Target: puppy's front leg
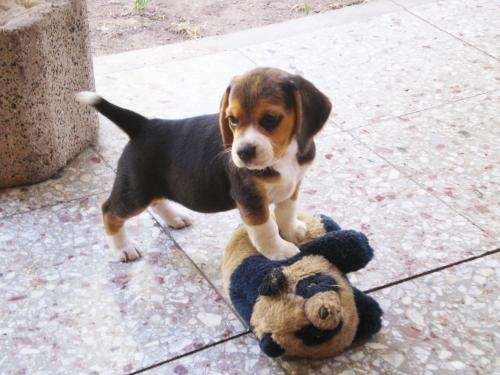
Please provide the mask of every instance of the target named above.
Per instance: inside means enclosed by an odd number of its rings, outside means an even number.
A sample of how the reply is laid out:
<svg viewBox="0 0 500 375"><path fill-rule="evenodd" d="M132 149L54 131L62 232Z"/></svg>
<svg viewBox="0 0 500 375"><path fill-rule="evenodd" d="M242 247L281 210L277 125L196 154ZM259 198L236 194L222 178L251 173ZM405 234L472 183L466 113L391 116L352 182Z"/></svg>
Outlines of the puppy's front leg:
<svg viewBox="0 0 500 375"><path fill-rule="evenodd" d="M281 202L275 204L275 217L280 231L283 238L296 244L301 243L306 238L307 228L305 224L297 218L297 195L295 192L292 197Z"/></svg>
<svg viewBox="0 0 500 375"><path fill-rule="evenodd" d="M250 209L242 205L238 204L241 216L244 222L251 241L260 253L271 260L282 260L293 256L300 251L293 243L287 241L280 237L278 226L273 218L270 217L268 204L258 208L253 207Z"/></svg>

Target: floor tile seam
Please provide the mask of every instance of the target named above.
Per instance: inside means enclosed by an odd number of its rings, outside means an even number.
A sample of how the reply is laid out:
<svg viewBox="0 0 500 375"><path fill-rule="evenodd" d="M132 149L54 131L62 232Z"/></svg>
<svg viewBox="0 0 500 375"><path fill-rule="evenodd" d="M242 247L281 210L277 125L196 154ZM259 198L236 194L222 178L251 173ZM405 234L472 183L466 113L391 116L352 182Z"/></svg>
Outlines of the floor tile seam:
<svg viewBox="0 0 500 375"><path fill-rule="evenodd" d="M262 66L262 64L260 64L250 56L247 53L244 49L239 47L238 49L237 47L238 52L240 53L248 60L256 66ZM260 45L258 44L257 44L255 45Z"/></svg>
<svg viewBox="0 0 500 375"><path fill-rule="evenodd" d="M500 61L500 59L483 50L472 43L471 43L444 29L440 27L423 17L413 12L405 6L401 4L399 4L397 0L389 0L396 5L400 7L409 14L417 18L438 30L459 41L463 44L489 57L497 61Z"/></svg>
<svg viewBox="0 0 500 375"><path fill-rule="evenodd" d="M134 375L146 372L153 369L169 363L198 353L223 344L227 342L231 341L249 334L251 332L248 330L237 334L230 337L219 340L188 352L180 354L165 360L137 370L133 372L126 374L129 375Z"/></svg>
<svg viewBox="0 0 500 375"><path fill-rule="evenodd" d="M418 187L419 189L433 197L449 209L464 219L478 229L486 236L496 241L497 237L489 233L489 231L480 224L477 223L465 213L460 209L456 208L452 204L445 201L438 195L432 192L428 191L426 186L417 180L410 174L406 172L403 168L396 164L395 164L385 157L377 152L365 142L358 139L351 133L347 131L348 134L361 145L377 156L393 168L397 170L404 178L410 181Z"/></svg>
<svg viewBox="0 0 500 375"><path fill-rule="evenodd" d="M399 285L401 285L407 282L445 270L471 262L480 259L500 253L500 248L485 252L482 254L457 261L416 274L403 279L397 280L393 282L369 289L364 292L368 294ZM216 346L221 345L229 341L248 335L253 335L252 331L247 329L247 330L227 338L211 343L199 348L170 358L164 361L159 362L131 373L129 375L139 374L182 358L190 356L199 352L204 351ZM280 366L285 373L288 373L287 369L285 368L278 362Z"/></svg>
<svg viewBox="0 0 500 375"><path fill-rule="evenodd" d="M73 203L78 201L95 197L100 195L106 192L107 190L97 191L97 192L86 195L79 196L77 197L62 201L52 202L42 206L22 211L16 211L0 218L0 222L1 221L17 216L25 214L34 213L46 209L55 207L60 205L62 207L67 206Z"/></svg>
<svg viewBox="0 0 500 375"><path fill-rule="evenodd" d="M496 249L482 254L464 259L422 272L400 280L377 287L371 288L364 292L368 294L405 283L414 280L418 278L423 277L470 262L493 255L500 253L500 249ZM232 340L248 335L253 335L252 331L246 329L246 331L204 346L189 352L181 354L141 369L140 369L128 375L133 375L145 372L160 366L174 361L180 359L225 343ZM289 373L286 368L285 369L278 360L279 365L285 373Z"/></svg>
<svg viewBox="0 0 500 375"><path fill-rule="evenodd" d="M218 289L215 285L200 267L196 263L176 240L169 228L166 228L148 209L147 213L152 219L161 229L166 236L171 240L176 248L180 250L189 261L192 265L202 277L206 280L209 285L215 292L223 302L225 306L227 306L234 315L240 322L245 329L247 328L247 324L245 322L236 311L232 305L227 301L225 297Z"/></svg>
<svg viewBox="0 0 500 375"><path fill-rule="evenodd" d="M404 278L392 281L392 282L364 290L365 293L369 294L380 290L389 288L394 286L403 284L414 280L420 278L452 268L480 259L485 258L500 253L500 248L496 248L471 257L464 258L454 262L448 263L438 267L432 268Z"/></svg>
<svg viewBox="0 0 500 375"><path fill-rule="evenodd" d="M460 98L448 100L444 102L435 105L414 110L415 111L404 112L400 114L391 114L376 123L381 124L399 119L405 117L421 113L428 111L432 111L446 106L451 105L458 103L462 101L466 101L480 96L495 93L500 91L500 87L499 89L489 90L478 93ZM334 119L332 120L340 130L347 132L354 130L358 130L362 128L372 126L368 123L373 120L363 120L361 125L352 126L348 127L344 127Z"/></svg>
<svg viewBox="0 0 500 375"><path fill-rule="evenodd" d="M116 174L116 167L113 167L110 161L107 160L103 154L103 153L100 152L96 146L97 145L92 145L94 146L91 146L95 153L97 153L104 162L107 167L112 171L115 176ZM99 126L102 126L101 122L100 124L99 122Z"/></svg>

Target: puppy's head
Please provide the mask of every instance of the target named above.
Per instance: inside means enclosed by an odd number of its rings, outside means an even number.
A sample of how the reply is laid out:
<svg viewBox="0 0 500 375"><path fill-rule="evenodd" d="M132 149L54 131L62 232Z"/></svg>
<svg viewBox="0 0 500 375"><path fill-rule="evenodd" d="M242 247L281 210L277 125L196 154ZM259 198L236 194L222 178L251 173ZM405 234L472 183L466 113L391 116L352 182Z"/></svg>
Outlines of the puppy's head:
<svg viewBox="0 0 500 375"><path fill-rule="evenodd" d="M299 155L308 152L313 137L322 127L330 114L331 104L327 97L316 88L312 83L297 75L293 75L281 70L272 68L258 68L234 78L225 93L221 101L219 119L220 130L225 148L231 148L231 157L236 166L252 169L263 169L271 166L286 154L293 139L297 141Z"/></svg>

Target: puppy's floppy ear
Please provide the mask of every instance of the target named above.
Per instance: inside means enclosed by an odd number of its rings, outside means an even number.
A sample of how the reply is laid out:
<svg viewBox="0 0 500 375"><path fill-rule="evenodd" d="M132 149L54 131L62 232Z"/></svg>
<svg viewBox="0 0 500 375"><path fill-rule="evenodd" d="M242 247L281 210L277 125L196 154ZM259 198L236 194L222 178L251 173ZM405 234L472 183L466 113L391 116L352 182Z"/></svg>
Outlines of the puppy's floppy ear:
<svg viewBox="0 0 500 375"><path fill-rule="evenodd" d="M229 99L229 94L232 87L228 86L221 100L220 106L219 119L219 129L222 137L223 145L225 149L231 147L233 140L233 134L229 126L228 120L226 116L226 110L228 105Z"/></svg>
<svg viewBox="0 0 500 375"><path fill-rule="evenodd" d="M302 154L308 151L311 142L314 135L319 132L330 115L331 107L331 101L309 81L298 75L292 75L289 80L287 85L292 90L294 101L297 120L296 129L296 133L299 151Z"/></svg>

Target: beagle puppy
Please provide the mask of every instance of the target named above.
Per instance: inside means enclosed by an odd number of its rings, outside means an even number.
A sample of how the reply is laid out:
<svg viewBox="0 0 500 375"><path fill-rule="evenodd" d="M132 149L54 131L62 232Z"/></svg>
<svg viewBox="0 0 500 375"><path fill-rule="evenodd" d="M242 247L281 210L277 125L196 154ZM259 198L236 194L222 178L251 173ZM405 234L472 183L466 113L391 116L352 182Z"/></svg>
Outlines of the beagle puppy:
<svg viewBox="0 0 500 375"><path fill-rule="evenodd" d="M305 224L298 219L296 209L299 187L306 171L315 157L315 146L313 138L324 125L330 113L331 104L328 98L306 79L275 68L257 68L234 78L223 95L219 113L178 120L148 119L139 114L110 103L95 93L81 92L76 95L78 100L93 107L121 128L131 138L119 159L116 178L110 195L102 207L104 226L110 247L115 250L122 261L133 261L141 255L125 235L124 225L125 221L149 207L170 227L181 228L191 224L190 218L173 206L171 200L195 211L210 213L238 208L253 244L266 257L275 260L291 257L299 251L295 244L301 242L306 234ZM269 204L274 204L274 218L270 211Z"/></svg>

